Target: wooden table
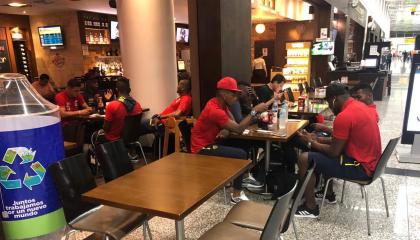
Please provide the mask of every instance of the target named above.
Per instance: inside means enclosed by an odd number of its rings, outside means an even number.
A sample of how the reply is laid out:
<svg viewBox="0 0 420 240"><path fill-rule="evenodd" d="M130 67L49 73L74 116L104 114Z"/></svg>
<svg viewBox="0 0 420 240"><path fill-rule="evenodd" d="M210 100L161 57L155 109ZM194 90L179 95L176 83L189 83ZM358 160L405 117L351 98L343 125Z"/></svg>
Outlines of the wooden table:
<svg viewBox="0 0 420 240"><path fill-rule="evenodd" d="M65 150L69 150L74 148L77 147L77 143L73 142L64 141L64 148Z"/></svg>
<svg viewBox="0 0 420 240"><path fill-rule="evenodd" d="M101 185L94 189L88 192L83 194L83 199L93 202L145 213L156 216L172 219L176 220L176 239L185 239L184 218L209 198L227 183L231 181L245 171L251 165L251 161L183 153L174 153L105 184Z"/></svg>
<svg viewBox="0 0 420 240"><path fill-rule="evenodd" d="M281 142L286 142L296 135L297 132L305 127L309 124L309 120L303 120L289 119L286 126L286 134L281 136L279 130L268 131L265 133L259 131L257 125L253 125L248 128L249 133L240 135L234 134L230 135L231 138L250 140L256 140L265 141L265 168L266 174L269 170L271 145L272 141Z"/></svg>

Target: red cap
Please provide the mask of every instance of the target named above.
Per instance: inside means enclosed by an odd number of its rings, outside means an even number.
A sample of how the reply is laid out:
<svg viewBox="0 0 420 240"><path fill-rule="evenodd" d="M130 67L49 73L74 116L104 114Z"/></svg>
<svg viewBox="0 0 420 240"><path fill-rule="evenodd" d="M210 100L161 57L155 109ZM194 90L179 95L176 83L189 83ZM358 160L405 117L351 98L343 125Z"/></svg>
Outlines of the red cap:
<svg viewBox="0 0 420 240"><path fill-rule="evenodd" d="M237 86L237 81L233 78L229 77L225 77L223 78L217 82L217 89L222 89L232 91L240 92L242 90L239 90Z"/></svg>

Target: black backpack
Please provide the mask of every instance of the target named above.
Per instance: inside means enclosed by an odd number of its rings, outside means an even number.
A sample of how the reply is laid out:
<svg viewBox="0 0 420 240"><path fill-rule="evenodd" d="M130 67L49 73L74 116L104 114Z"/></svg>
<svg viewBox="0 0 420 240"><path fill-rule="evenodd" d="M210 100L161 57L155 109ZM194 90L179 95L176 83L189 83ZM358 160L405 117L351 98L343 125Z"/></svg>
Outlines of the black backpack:
<svg viewBox="0 0 420 240"><path fill-rule="evenodd" d="M272 195L272 199L274 200L290 191L293 187L296 182L297 178L296 174L291 173L285 166L278 166L273 169L273 170L269 172L266 178L268 191L273 194Z"/></svg>

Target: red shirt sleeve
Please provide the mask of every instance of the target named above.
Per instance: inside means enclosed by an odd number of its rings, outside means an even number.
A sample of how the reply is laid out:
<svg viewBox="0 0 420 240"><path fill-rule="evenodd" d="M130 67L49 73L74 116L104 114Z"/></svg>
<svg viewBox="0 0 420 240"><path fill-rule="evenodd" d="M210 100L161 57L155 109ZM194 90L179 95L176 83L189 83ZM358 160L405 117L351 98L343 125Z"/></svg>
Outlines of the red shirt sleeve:
<svg viewBox="0 0 420 240"><path fill-rule="evenodd" d="M210 115L214 124L216 124L219 128L223 128L224 125L226 125L230 118L229 117L226 111L225 111L221 109L212 109L212 112L211 110Z"/></svg>
<svg viewBox="0 0 420 240"><path fill-rule="evenodd" d="M179 109L183 115L189 114L191 110L192 100L193 99L189 96L184 96L180 98L180 103L178 107L178 111Z"/></svg>
<svg viewBox="0 0 420 240"><path fill-rule="evenodd" d="M333 126L333 137L334 137L341 140L346 140L349 138L349 134L351 129L351 120L350 118L345 116L346 115L339 114L334 121Z"/></svg>
<svg viewBox="0 0 420 240"><path fill-rule="evenodd" d="M65 107L66 101L64 97L61 93L60 93L56 95L55 98L56 104L61 107Z"/></svg>

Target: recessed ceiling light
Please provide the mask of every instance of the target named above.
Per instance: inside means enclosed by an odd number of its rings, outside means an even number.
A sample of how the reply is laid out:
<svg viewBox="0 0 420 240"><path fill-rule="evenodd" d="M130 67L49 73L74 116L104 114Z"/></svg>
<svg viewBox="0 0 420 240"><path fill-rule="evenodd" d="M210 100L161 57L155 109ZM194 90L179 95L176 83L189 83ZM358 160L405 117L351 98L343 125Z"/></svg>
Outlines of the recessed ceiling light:
<svg viewBox="0 0 420 240"><path fill-rule="evenodd" d="M23 7L28 5L24 3L22 3L16 2L13 2L6 4L11 7Z"/></svg>

